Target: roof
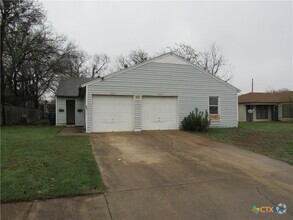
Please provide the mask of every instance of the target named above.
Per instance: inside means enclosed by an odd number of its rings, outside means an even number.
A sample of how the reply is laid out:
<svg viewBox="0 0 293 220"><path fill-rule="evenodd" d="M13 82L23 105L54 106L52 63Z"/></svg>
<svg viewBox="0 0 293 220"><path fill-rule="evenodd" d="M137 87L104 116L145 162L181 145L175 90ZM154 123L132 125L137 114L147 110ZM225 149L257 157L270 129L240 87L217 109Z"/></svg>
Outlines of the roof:
<svg viewBox="0 0 293 220"><path fill-rule="evenodd" d="M287 91L289 92L271 93L258 93L260 92L253 93L249 93L242 95L241 94L238 98L238 103L281 103L293 101L293 91Z"/></svg>
<svg viewBox="0 0 293 220"><path fill-rule="evenodd" d="M59 96L79 97L79 89L81 85L88 82L93 80L93 78L74 77L71 77L67 78L62 78L57 89L56 95Z"/></svg>
<svg viewBox="0 0 293 220"><path fill-rule="evenodd" d="M115 76L119 74L121 74L145 65L149 63L153 62L165 57L169 56L173 56L183 61L187 64L192 66L201 72L208 75L218 81L234 89L238 92L240 92L240 90L232 85L217 77L209 73L198 66L188 61L182 57L177 55L172 52L169 52L156 57L155 57L143 62L136 65L134 65L126 69L121 70L107 75L101 79L102 78L97 78L90 82L82 84L81 86L84 87L93 84L93 83L102 81L103 79L107 79Z"/></svg>

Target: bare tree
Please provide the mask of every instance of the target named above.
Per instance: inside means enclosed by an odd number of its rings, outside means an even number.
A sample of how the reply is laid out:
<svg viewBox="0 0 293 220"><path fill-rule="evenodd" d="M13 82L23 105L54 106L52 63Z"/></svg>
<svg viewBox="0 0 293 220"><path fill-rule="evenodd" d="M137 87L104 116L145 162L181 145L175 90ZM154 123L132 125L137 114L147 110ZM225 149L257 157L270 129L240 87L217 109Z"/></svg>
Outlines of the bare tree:
<svg viewBox="0 0 293 220"><path fill-rule="evenodd" d="M131 51L130 55L129 53L129 58L135 65L143 62L148 60L149 58L149 56L147 52L141 49L139 49Z"/></svg>
<svg viewBox="0 0 293 220"><path fill-rule="evenodd" d="M1 60L0 64L1 68L1 100L3 105L2 114L3 124L5 124L5 111L4 109L5 103L17 104L17 100L21 100L20 94L18 93L20 84L20 82L23 78L21 71L22 66L33 51L38 49L35 46L42 37L41 30L44 29L45 16L41 6L38 2L23 0L16 0L12 1L1 1L1 42Z"/></svg>
<svg viewBox="0 0 293 220"><path fill-rule="evenodd" d="M79 77L86 76L88 72L86 65L87 62L89 58L89 55L84 51L79 49L77 45L72 42L69 42L65 49L64 54L60 63L59 64L56 68L59 73L64 76L69 77Z"/></svg>
<svg viewBox="0 0 293 220"><path fill-rule="evenodd" d="M172 52L181 57L192 63L197 65L198 63L199 52L198 54L195 49L188 44L177 44L177 43L172 47L168 46L167 49Z"/></svg>
<svg viewBox="0 0 293 220"><path fill-rule="evenodd" d="M265 91L268 93L281 93L290 91L290 90L286 88L282 88L278 89L269 88Z"/></svg>
<svg viewBox="0 0 293 220"><path fill-rule="evenodd" d="M78 49L77 45L67 42L66 37L60 35L54 34L47 24L45 15L41 3L29 0L15 0L13 1L4 1L1 5L1 85L1 100L4 109L5 103L20 106L27 106L37 108L41 98L46 92L55 90L58 78L63 75L68 76L81 76L86 74L85 63L87 59L86 53ZM2 108L2 122L5 123L5 110Z"/></svg>
<svg viewBox="0 0 293 220"><path fill-rule="evenodd" d="M215 43L211 43L210 47L206 50L201 52L200 51L196 51L193 47L188 44L176 44L172 47L167 47L168 49L179 56L183 57L183 58L192 63L199 66L203 69L211 74L220 78L224 80L225 81L229 81L232 77L231 72L224 68L225 66L227 67L224 56L223 56L221 48Z"/></svg>
<svg viewBox="0 0 293 220"><path fill-rule="evenodd" d="M118 70L120 70L125 69L137 64L141 63L150 59L150 57L147 52L141 49L136 49L138 50L133 50L129 53L130 54L126 56L120 55L116 60L116 66Z"/></svg>
<svg viewBox="0 0 293 220"><path fill-rule="evenodd" d="M129 58L127 56L121 55L118 58L117 56L116 63L116 68L119 70L125 69L130 67L131 66L132 66L131 60L129 60Z"/></svg>
<svg viewBox="0 0 293 220"><path fill-rule="evenodd" d="M154 57L160 56L167 53L171 51L171 49L170 48L166 49L168 48L162 48L160 49L153 54L153 58Z"/></svg>
<svg viewBox="0 0 293 220"><path fill-rule="evenodd" d="M23 103L27 106L33 107L37 109L39 106L39 102L44 94L50 91L55 91L57 82L60 75L56 69L62 62L63 64L63 59L70 51L67 50L67 46L64 46L66 39L64 36L60 36L47 31L43 34L43 38L38 42L38 50L34 51L23 64L21 70L21 74L22 78L19 79L20 84L19 89L19 93L22 94L22 100L26 103Z"/></svg>
<svg viewBox="0 0 293 220"><path fill-rule="evenodd" d="M218 72L221 66L225 65L224 60L224 58L221 52L219 47L214 43L212 43L209 49L199 53L199 56L198 63L203 69L207 71L213 75L216 75Z"/></svg>
<svg viewBox="0 0 293 220"><path fill-rule="evenodd" d="M105 72L108 68L108 66L110 62L110 57L105 54L95 54L92 59L92 61L90 65L91 67L91 77L94 78L100 76L105 73Z"/></svg>
<svg viewBox="0 0 293 220"><path fill-rule="evenodd" d="M215 43L211 43L210 48L204 51L199 53L198 64L200 66L205 70L213 75L218 77L224 80L225 81L230 81L232 77L231 73L227 70L223 68L226 65L224 56L223 56L221 48Z"/></svg>

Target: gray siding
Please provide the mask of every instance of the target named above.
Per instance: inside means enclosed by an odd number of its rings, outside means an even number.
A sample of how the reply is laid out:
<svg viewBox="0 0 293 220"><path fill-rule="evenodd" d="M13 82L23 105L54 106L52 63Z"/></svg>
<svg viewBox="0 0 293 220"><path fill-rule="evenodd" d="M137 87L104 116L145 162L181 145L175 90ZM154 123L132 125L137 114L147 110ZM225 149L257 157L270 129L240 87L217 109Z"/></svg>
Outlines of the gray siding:
<svg viewBox="0 0 293 220"><path fill-rule="evenodd" d="M237 107L238 99L236 89L214 78L190 65L159 63L152 62L145 65L111 77L87 86L88 95L87 96L87 124L86 128L87 132L91 132L92 114L91 110L92 96L93 94L110 95L131 95L154 96L178 96L179 113L179 123L186 116L196 107L203 111L208 110L209 100L209 96L219 96L219 112L221 118L219 122L212 122L212 127L234 127L238 125L237 116ZM134 129L140 129L141 123L141 102L135 102L134 107Z"/></svg>
<svg viewBox="0 0 293 220"><path fill-rule="evenodd" d="M78 126L84 126L85 118L85 108L84 99L79 98L63 97L57 97L56 99L57 103L56 108L56 125L66 125L66 100L75 100L75 125ZM77 110L79 109L83 109L83 112L78 112ZM64 112L59 112L59 109L64 109Z"/></svg>

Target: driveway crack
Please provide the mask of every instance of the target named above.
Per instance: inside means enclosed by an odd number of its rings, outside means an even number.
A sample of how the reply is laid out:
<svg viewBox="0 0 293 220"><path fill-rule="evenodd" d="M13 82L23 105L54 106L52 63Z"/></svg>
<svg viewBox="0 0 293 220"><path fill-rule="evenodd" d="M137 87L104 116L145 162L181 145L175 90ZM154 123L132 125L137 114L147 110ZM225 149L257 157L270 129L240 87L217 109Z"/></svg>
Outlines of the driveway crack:
<svg viewBox="0 0 293 220"><path fill-rule="evenodd" d="M109 205L106 195L106 193L103 194L105 199L108 210L109 214L111 220L113 220L113 219Z"/></svg>
<svg viewBox="0 0 293 220"><path fill-rule="evenodd" d="M269 201L275 206L276 206L278 205L264 193L260 191L259 186L256 186L256 190L258 194L264 197ZM292 216L293 216L293 213L289 210L288 211L288 208L286 213Z"/></svg>
<svg viewBox="0 0 293 220"><path fill-rule="evenodd" d="M32 201L29 207L25 213L23 217L24 220L28 219L28 217L30 213L34 203L34 201Z"/></svg>
<svg viewBox="0 0 293 220"><path fill-rule="evenodd" d="M171 184L156 186L147 187L137 188L125 189L108 192L111 193L130 192L133 191L144 190L159 189L171 187L185 186L189 185L200 184L212 182L218 182L230 180L235 180L235 178L220 178L222 179L207 180L203 181L199 181L183 183L179 183Z"/></svg>
<svg viewBox="0 0 293 220"><path fill-rule="evenodd" d="M266 195L262 192L260 191L259 186L256 186L256 190L258 194L264 197L268 200L274 205L278 205L276 203L271 200L273 199L271 199Z"/></svg>

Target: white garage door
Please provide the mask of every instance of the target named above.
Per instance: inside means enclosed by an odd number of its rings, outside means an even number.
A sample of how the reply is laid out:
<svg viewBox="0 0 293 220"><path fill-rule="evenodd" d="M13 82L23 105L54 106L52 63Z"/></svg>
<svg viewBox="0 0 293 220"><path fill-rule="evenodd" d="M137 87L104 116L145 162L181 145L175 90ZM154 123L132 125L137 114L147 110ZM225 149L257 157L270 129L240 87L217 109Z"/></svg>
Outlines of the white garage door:
<svg viewBox="0 0 293 220"><path fill-rule="evenodd" d="M142 130L161 130L174 129L178 129L177 120L177 98L175 97L143 97L142 102Z"/></svg>
<svg viewBox="0 0 293 220"><path fill-rule="evenodd" d="M123 131L133 131L133 108L132 103L133 97L127 96L93 96L92 113L92 131L95 132Z"/></svg>

